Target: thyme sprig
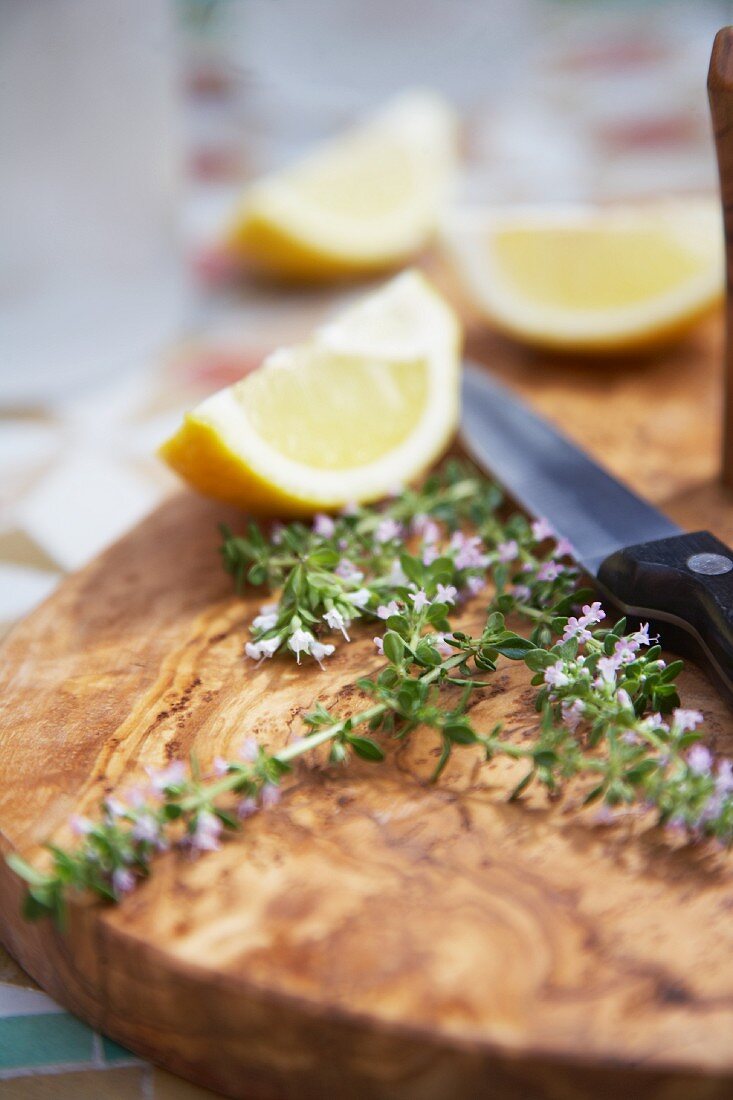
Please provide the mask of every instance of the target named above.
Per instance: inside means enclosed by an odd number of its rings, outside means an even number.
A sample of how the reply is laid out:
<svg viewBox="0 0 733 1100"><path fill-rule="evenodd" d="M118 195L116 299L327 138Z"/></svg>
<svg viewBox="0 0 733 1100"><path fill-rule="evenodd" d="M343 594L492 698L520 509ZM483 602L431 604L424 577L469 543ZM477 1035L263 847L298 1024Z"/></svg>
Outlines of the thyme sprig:
<svg viewBox="0 0 733 1100"><path fill-rule="evenodd" d="M415 734L434 738L436 761L432 779L437 780L457 747L480 753L486 762L505 755L522 768L510 797L517 800L532 784L557 797L569 783L583 805L600 804L599 820L612 820L619 806L637 806L684 840L711 837L729 846L733 841L733 766L700 745L702 714L681 708L675 684L683 662L666 663L647 626L629 630L624 619L609 627L603 607L577 584L577 572L565 557L572 549L541 520L530 523L521 515L502 519L499 490L468 470L451 463L440 475L380 507L351 509L339 517L318 517L311 528L299 522L265 532L253 523L244 537L224 531L223 561L237 582L268 586L278 599L255 620L247 654L261 661L279 649L322 662L334 648L319 639L338 631L347 639L351 619L369 618L383 630L374 640L386 663L377 674L358 680L364 706L348 717L332 713L319 702L303 718L305 734L275 753L248 738L236 759L215 758L204 775L196 757L148 773L148 784L104 800L99 817L71 819L79 843L71 848L49 845L50 870L38 869L14 854L8 862L27 883L25 914L29 919L50 915L62 922L70 895L88 892L110 901L118 900L148 874L155 855L177 844L197 853L218 847L223 833L279 801L282 783L299 757L326 748L325 766L345 766L353 755L378 764L391 743ZM518 741L497 725L485 730L471 718L471 705L502 659L527 664L539 717L534 736ZM482 631L474 636L451 628L451 618L461 600L476 594L489 577L495 587ZM518 633L506 621L527 624L527 635Z"/></svg>

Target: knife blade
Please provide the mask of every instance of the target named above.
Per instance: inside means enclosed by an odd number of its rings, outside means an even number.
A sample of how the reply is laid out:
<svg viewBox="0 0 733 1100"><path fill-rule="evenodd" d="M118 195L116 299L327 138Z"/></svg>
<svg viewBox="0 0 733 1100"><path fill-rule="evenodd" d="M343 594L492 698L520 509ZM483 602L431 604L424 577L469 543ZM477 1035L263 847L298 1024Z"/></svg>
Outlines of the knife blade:
<svg viewBox="0 0 733 1100"><path fill-rule="evenodd" d="M633 620L650 620L668 648L699 659L728 694L733 696L733 551L707 531L687 533L616 479L481 367L468 363L463 365L461 435L465 448L478 465L491 474L525 510L537 517L546 517L557 533L572 543L579 564L600 590L602 595Z"/></svg>

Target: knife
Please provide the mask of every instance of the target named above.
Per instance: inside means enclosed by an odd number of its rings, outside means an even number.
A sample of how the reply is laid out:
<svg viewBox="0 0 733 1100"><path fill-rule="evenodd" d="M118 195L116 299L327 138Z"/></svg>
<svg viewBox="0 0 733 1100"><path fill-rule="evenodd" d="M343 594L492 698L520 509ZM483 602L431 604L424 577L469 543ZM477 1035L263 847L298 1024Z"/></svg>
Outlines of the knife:
<svg viewBox="0 0 733 1100"><path fill-rule="evenodd" d="M707 531L686 532L627 488L479 366L463 364L461 434L466 450L480 466L492 473L519 505L536 517L545 516L558 534L568 539L574 548L576 560L605 598L633 620L650 620L668 649L698 659L729 696L733 697L733 550Z"/></svg>

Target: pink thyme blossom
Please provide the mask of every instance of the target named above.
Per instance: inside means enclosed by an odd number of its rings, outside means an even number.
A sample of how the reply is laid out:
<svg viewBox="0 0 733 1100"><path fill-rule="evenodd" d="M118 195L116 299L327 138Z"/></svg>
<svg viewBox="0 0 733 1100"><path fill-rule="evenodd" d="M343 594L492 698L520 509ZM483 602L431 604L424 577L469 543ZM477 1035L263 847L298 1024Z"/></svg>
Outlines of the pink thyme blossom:
<svg viewBox="0 0 733 1100"><path fill-rule="evenodd" d="M496 550L499 562L506 563L516 560L519 554L519 547L516 539L512 539L507 541L501 542L497 545Z"/></svg>
<svg viewBox="0 0 733 1100"><path fill-rule="evenodd" d="M261 804L264 809L268 809L273 807L278 804L281 798L281 790L276 784L266 783L263 787L261 793Z"/></svg>
<svg viewBox="0 0 733 1100"><path fill-rule="evenodd" d="M143 813L137 819L132 827L131 834L135 840L148 843L157 843L160 838L160 824L152 814L148 813Z"/></svg>
<svg viewBox="0 0 733 1100"><path fill-rule="evenodd" d="M342 558L339 562L334 571L337 575L346 580L351 580L358 584L363 578L364 574L347 558Z"/></svg>
<svg viewBox="0 0 733 1100"><path fill-rule="evenodd" d="M713 760L711 752L704 746L698 744L693 746L690 750L688 754L687 760L690 770L699 775L709 775L711 771Z"/></svg>
<svg viewBox="0 0 733 1100"><path fill-rule="evenodd" d="M263 639L256 642L249 642L245 644L245 654L249 657L260 662L273 656L280 646L281 641L278 637L267 639Z"/></svg>
<svg viewBox="0 0 733 1100"><path fill-rule="evenodd" d="M545 670L544 675L544 682L551 687L557 688L566 686L570 683L570 679L565 670L563 660L559 660Z"/></svg>
<svg viewBox="0 0 733 1100"><path fill-rule="evenodd" d="M301 653L310 653L315 639L312 633L301 628L297 628L291 635L288 641L288 646L296 655L297 664L300 664Z"/></svg>
<svg viewBox="0 0 733 1100"><path fill-rule="evenodd" d="M537 579L541 581L547 581L551 582L555 580L566 570L562 564L551 559L551 560L542 563L537 571Z"/></svg>
<svg viewBox="0 0 733 1100"><path fill-rule="evenodd" d="M451 605L455 604L458 591L456 587L452 585L443 585L442 583L438 583L436 587L436 601L442 603Z"/></svg>
<svg viewBox="0 0 733 1100"><path fill-rule="evenodd" d="M486 584L486 579L482 576L468 576L466 583L466 588L471 596L476 596L483 590Z"/></svg>
<svg viewBox="0 0 733 1100"><path fill-rule="evenodd" d="M346 641L351 641L347 629L350 623L350 619L344 617L340 611L333 607L323 616L324 620L331 629L341 631Z"/></svg>
<svg viewBox="0 0 733 1100"><path fill-rule="evenodd" d="M414 606L414 610L418 612L430 605L430 601L425 592L424 589L420 589L415 593L411 593L410 598L413 602Z"/></svg>
<svg viewBox="0 0 733 1100"><path fill-rule="evenodd" d="M80 837L86 836L94 827L93 822L87 817L75 814L70 817L69 822L72 832L75 836Z"/></svg>
<svg viewBox="0 0 733 1100"><path fill-rule="evenodd" d="M379 522L374 534L375 541L380 544L386 543L400 538L403 532L402 525L391 517L388 517Z"/></svg>
<svg viewBox="0 0 733 1100"><path fill-rule="evenodd" d="M588 641L592 638L592 634L586 627L583 621L574 616L570 616L567 623L562 636L564 641L576 637L581 644Z"/></svg>
<svg viewBox="0 0 733 1100"><path fill-rule="evenodd" d="M527 585L521 584L514 584L509 590L511 595L520 602L525 602L531 598L531 590Z"/></svg>
<svg viewBox="0 0 733 1100"><path fill-rule="evenodd" d="M187 769L185 763L181 761L175 761L163 769L155 769L148 767L145 769L150 779L151 785L155 792L163 793L167 789L173 787L177 787L185 783L187 776Z"/></svg>
<svg viewBox="0 0 733 1100"><path fill-rule="evenodd" d="M553 552L553 555L559 558L566 557L575 558L575 549L572 544L567 538L560 537L557 542Z"/></svg>
<svg viewBox="0 0 733 1100"><path fill-rule="evenodd" d="M326 514L319 513L314 516L313 525L313 532L320 537L327 539L331 538L335 531L335 523L332 517Z"/></svg>
<svg viewBox="0 0 733 1100"><path fill-rule="evenodd" d="M221 756L215 756L213 763L213 772L218 777L222 777L228 773L229 768L228 761Z"/></svg>
<svg viewBox="0 0 733 1100"><path fill-rule="evenodd" d="M715 788L717 793L721 795L727 795L733 792L733 765L730 760L724 759L719 762L715 782Z"/></svg>
<svg viewBox="0 0 733 1100"><path fill-rule="evenodd" d="M382 655L384 654L384 647L383 638L379 636L375 636L373 639L373 642L379 654Z"/></svg>
<svg viewBox="0 0 733 1100"><path fill-rule="evenodd" d="M616 644L614 648L614 654L618 659L620 664L628 664L636 659L636 652L638 647L631 640L621 639Z"/></svg>
<svg viewBox="0 0 733 1100"><path fill-rule="evenodd" d="M126 814L128 807L120 800L112 796L108 796L104 801L104 810L111 818L120 817ZM133 793L132 790L127 796L131 806L132 804L131 797ZM142 805L145 801L144 794L137 805Z"/></svg>
<svg viewBox="0 0 733 1100"><path fill-rule="evenodd" d="M555 533L554 529L546 518L542 517L532 523L531 528L533 539L537 542L541 542L546 539L554 537Z"/></svg>
<svg viewBox="0 0 733 1100"><path fill-rule="evenodd" d="M444 656L450 656L454 651L450 643L451 635L443 635L439 634L434 636L434 644L439 653Z"/></svg>
<svg viewBox="0 0 733 1100"><path fill-rule="evenodd" d="M637 733L631 730L626 730L621 736L621 740L625 743L631 745L636 745L640 744L640 739Z"/></svg>
<svg viewBox="0 0 733 1100"><path fill-rule="evenodd" d="M477 568L485 568L488 564L488 558L483 551L483 544L478 536L467 536L458 530L451 538L450 547L455 553L454 563L458 569Z"/></svg>
<svg viewBox="0 0 733 1100"><path fill-rule="evenodd" d="M238 803L237 808L237 814L239 818L243 820L249 818L258 812L259 807L257 801L252 796L247 796Z"/></svg>
<svg viewBox="0 0 733 1100"><path fill-rule="evenodd" d="M584 625L587 626L600 623L606 617L606 613L602 609L600 601L596 601L589 605L587 604L582 606L582 620Z"/></svg>
<svg viewBox="0 0 733 1100"><path fill-rule="evenodd" d="M425 566L429 566L440 557L440 550L434 545L428 545L424 547L422 554L422 561Z"/></svg>
<svg viewBox="0 0 733 1100"><path fill-rule="evenodd" d="M325 644L315 641L311 645L310 650L310 654L323 670L323 659L332 655L335 649L334 644Z"/></svg>
<svg viewBox="0 0 733 1100"><path fill-rule="evenodd" d="M385 620L392 616L400 613L400 606L396 600L392 600L388 604L379 606L377 610L377 614L379 618Z"/></svg>
<svg viewBox="0 0 733 1100"><path fill-rule="evenodd" d="M193 831L190 836L190 845L197 851L212 851L218 849L220 845L220 836L222 829L222 823L216 815L207 810L203 810L198 813Z"/></svg>
<svg viewBox="0 0 733 1100"><path fill-rule="evenodd" d="M585 708L583 703L580 699L576 699L571 702L567 700L561 701L561 708L562 718L564 723L570 732L575 732L582 719Z"/></svg>
<svg viewBox="0 0 733 1100"><path fill-rule="evenodd" d="M633 711L633 703L629 694L625 689L622 688L617 691L616 697L618 704L625 710Z"/></svg>
<svg viewBox="0 0 733 1100"><path fill-rule="evenodd" d="M122 896L131 892L135 888L136 882L136 878L133 872L128 868L121 867L114 870L112 874L112 886L114 893L118 896Z"/></svg>
<svg viewBox="0 0 733 1100"><path fill-rule="evenodd" d="M611 656L604 656L599 659L597 665L597 669L602 682L613 683L615 680L616 673L620 665L620 658L615 654Z"/></svg>
<svg viewBox="0 0 733 1100"><path fill-rule="evenodd" d="M361 588L356 591L348 594L347 598L355 607L361 610L365 607L371 598L371 594L368 588Z"/></svg>
<svg viewBox="0 0 733 1100"><path fill-rule="evenodd" d="M688 731L694 731L704 720L703 714L697 710L678 708L673 713L673 723L676 730L681 733Z"/></svg>

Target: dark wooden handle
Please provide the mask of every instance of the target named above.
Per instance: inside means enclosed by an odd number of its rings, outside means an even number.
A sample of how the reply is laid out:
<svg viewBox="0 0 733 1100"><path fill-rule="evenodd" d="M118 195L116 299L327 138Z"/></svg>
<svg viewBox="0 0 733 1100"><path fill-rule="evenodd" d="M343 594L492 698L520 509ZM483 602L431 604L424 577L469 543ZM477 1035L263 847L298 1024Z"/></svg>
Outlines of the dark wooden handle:
<svg viewBox="0 0 733 1100"><path fill-rule="evenodd" d="M708 532L700 531L628 547L609 556L599 568L598 579L621 609L635 618L650 620L659 631L662 644L680 654L696 657L733 699L733 551Z"/></svg>
<svg viewBox="0 0 733 1100"><path fill-rule="evenodd" d="M708 92L718 160L725 235L727 282L726 309L726 341L724 371L724 394L722 476L725 485L733 488L733 27L725 27L718 32L713 45L708 76Z"/></svg>

